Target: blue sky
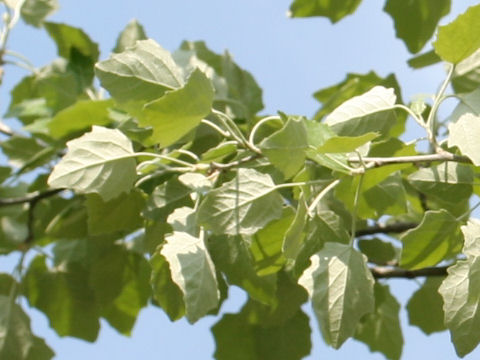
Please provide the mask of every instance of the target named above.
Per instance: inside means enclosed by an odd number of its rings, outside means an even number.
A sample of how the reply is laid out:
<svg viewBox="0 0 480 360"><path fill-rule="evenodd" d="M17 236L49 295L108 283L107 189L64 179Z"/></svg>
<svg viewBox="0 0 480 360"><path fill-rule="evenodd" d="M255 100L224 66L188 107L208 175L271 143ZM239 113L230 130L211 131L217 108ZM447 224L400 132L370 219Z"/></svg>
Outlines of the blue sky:
<svg viewBox="0 0 480 360"><path fill-rule="evenodd" d="M441 64L415 73L405 63L410 56L402 42L396 39L391 18L382 11L383 1L364 0L357 12L333 26L326 18L290 19L285 16L291 0L205 0L201 1L123 0L60 0L61 9L50 19L83 28L100 46L102 60L108 57L118 34L133 17L144 25L148 35L169 50L174 51L183 40L205 40L214 51L221 52L228 49L239 65L251 72L264 90L265 115L279 110L292 114L313 115L319 106L311 96L314 91L341 81L347 72L365 73L373 69L382 77L394 71L402 87L403 97L407 100L417 93L434 93L445 75ZM209 328L218 318L207 318L190 327L184 320L172 324L160 309L150 307L141 313L131 338L120 336L104 322L98 341L94 344L68 338L60 339L49 329L45 317L34 310L29 311L33 318L32 325L37 335L44 337L57 354L56 360L99 359L212 359L214 344ZM457 359L447 333L427 336L410 326L403 310L402 315L405 343L403 359L435 358L444 360ZM37 67L46 64L56 56L53 43L43 31L21 24L11 33L10 48L27 55ZM370 353L366 345L350 340L338 351L327 348L319 336L316 323L312 318L311 325L314 330L312 355L306 359L385 359L382 355ZM8 103L8 91L26 72L8 66L0 94L0 109L4 111ZM410 294L419 287L413 280L394 280L389 282L393 292L405 304ZM226 312L234 312L241 306L245 296L239 289L231 289L231 298L224 308ZM454 1L452 14L457 14L479 1ZM471 360L480 358L480 348L465 358ZM407 138L416 138L415 127L411 127Z"/></svg>

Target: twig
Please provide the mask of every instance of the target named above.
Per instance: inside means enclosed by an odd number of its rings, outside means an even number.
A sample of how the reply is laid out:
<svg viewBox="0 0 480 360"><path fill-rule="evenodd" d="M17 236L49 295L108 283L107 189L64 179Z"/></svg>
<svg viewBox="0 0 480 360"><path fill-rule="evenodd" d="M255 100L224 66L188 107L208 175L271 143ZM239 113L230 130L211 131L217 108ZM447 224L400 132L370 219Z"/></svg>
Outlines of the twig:
<svg viewBox="0 0 480 360"><path fill-rule="evenodd" d="M447 161L465 163L471 163L470 159L464 156L456 155L445 151L440 153L432 154L410 156L388 157L363 157L362 159L364 163L366 163L368 168L375 167L379 167L387 165L395 164L410 163L421 163L439 161ZM357 158L353 157L349 159L349 162L354 163L358 163L361 161Z"/></svg>
<svg viewBox="0 0 480 360"><path fill-rule="evenodd" d="M376 267L370 268L370 269L375 279L384 278L401 278L412 279L418 277L423 277L446 276L448 267L449 266L444 266L440 267L429 267L413 270L408 270L399 268L383 267Z"/></svg>
<svg viewBox="0 0 480 360"><path fill-rule="evenodd" d="M7 198L0 198L0 207L4 207L26 203L29 203L30 205L34 204L40 200L49 197L53 196L60 192L64 191L66 189L53 189L42 192L38 191L27 195L23 197Z"/></svg>
<svg viewBox="0 0 480 360"><path fill-rule="evenodd" d="M380 234L396 233L400 233L418 226L418 223L408 222L400 222L396 223L387 225L383 224L379 224L364 229L360 229L355 232L356 237L368 235Z"/></svg>

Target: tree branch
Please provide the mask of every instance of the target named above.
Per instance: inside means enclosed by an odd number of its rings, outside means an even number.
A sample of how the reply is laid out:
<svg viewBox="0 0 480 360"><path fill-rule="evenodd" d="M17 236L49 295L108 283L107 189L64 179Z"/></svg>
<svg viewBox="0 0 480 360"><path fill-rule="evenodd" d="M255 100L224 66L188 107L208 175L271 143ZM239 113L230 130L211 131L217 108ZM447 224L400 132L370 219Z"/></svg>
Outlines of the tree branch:
<svg viewBox="0 0 480 360"><path fill-rule="evenodd" d="M418 223L408 222L400 222L392 224L385 225L387 224L379 224L366 228L357 230L355 234L356 237L381 233L383 234L392 233L400 233L418 226Z"/></svg>
<svg viewBox="0 0 480 360"><path fill-rule="evenodd" d="M353 157L348 160L353 163L358 163L363 162L367 164L367 168L375 167L379 167L387 165L395 164L410 163L420 163L438 161L448 161L466 163L471 163L470 159L464 156L456 155L445 151L440 153L432 154L410 156L388 157L364 157L361 159Z"/></svg>
<svg viewBox="0 0 480 360"><path fill-rule="evenodd" d="M38 191L27 195L23 197L9 198L0 198L0 207L3 207L27 203L31 205L42 199L53 196L60 192L64 191L66 189L52 189L42 192Z"/></svg>
<svg viewBox="0 0 480 360"><path fill-rule="evenodd" d="M408 270L399 268L383 267L376 267L370 268L370 269L375 279L384 278L401 278L412 279L418 277L422 277L447 276L447 270L448 266L443 266L441 267L430 267L413 270Z"/></svg>

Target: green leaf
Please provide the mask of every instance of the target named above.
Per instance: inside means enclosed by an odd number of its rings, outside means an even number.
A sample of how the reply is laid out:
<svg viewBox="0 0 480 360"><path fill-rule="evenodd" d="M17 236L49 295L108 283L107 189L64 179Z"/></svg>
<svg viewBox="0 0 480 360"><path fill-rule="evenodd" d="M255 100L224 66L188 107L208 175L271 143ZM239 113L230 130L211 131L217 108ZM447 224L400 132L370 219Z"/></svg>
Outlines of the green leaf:
<svg viewBox="0 0 480 360"><path fill-rule="evenodd" d="M146 104L142 113L139 117L139 123L143 126L151 126L154 132L148 142L152 144L160 143L163 148L173 144L200 124L201 120L209 114L211 110L213 98L213 89L209 80L198 68L190 76L185 86L177 90L169 92L159 99Z"/></svg>
<svg viewBox="0 0 480 360"><path fill-rule="evenodd" d="M470 166L462 164L449 162L446 162L439 165L423 168L408 176L408 181L418 190L426 195L446 203L457 204L462 201L468 199L472 193L472 185L474 181L473 172Z"/></svg>
<svg viewBox="0 0 480 360"><path fill-rule="evenodd" d="M93 125L92 131L79 138L67 142L68 152L55 167L49 177L48 184L54 188L69 188L82 193L98 193L106 202L125 192L129 192L132 187L136 177L136 164L133 158L134 154L130 140L119 131Z"/></svg>
<svg viewBox="0 0 480 360"><path fill-rule="evenodd" d="M198 227L196 223L195 212L194 208L186 207L176 208L167 218L167 223L171 225L173 231L180 232L185 232L195 237L198 233Z"/></svg>
<svg viewBox="0 0 480 360"><path fill-rule="evenodd" d="M206 248L202 237L198 238L192 236L187 233L179 232L175 232L165 238L166 242L163 246L160 252L168 261L173 280L179 287L183 293L187 318L190 323L194 323L218 305L220 295L216 278L215 267Z"/></svg>
<svg viewBox="0 0 480 360"><path fill-rule="evenodd" d="M252 169L240 168L236 177L231 181L224 184L219 188L210 191L201 204L198 210L197 217L198 223L214 233L232 235L240 234L251 235L268 224L272 220L280 218L282 214L283 199L276 191L276 187L269 175L263 174Z"/></svg>
<svg viewBox="0 0 480 360"><path fill-rule="evenodd" d="M78 266L67 270L59 267L52 269L47 268L44 257L38 256L30 263L23 285L28 302L41 311L48 317L50 325L60 336L72 336L93 342L97 337L100 326L99 319L99 307L95 300L95 295L85 280L89 277L86 271Z"/></svg>
<svg viewBox="0 0 480 360"><path fill-rule="evenodd" d="M144 211L144 216L150 219L155 220L165 221L170 213L174 211L174 209L186 206L193 206L192 200L189 196L192 190L180 182L177 177L174 177L156 187L149 198Z"/></svg>
<svg viewBox="0 0 480 360"><path fill-rule="evenodd" d="M91 194L87 196L86 205L88 217L88 229L90 234L97 235L108 233L133 231L143 225L143 220L140 213L145 203L145 201L141 193L137 191L133 191L127 194L123 193L117 197L107 202L103 201L99 195L95 194Z"/></svg>
<svg viewBox="0 0 480 360"><path fill-rule="evenodd" d="M469 113L466 113L459 118L457 122L449 124L448 129L449 129L448 146L450 147L457 146L463 155L469 157L476 166L480 166L480 144L478 140L480 135L480 116Z"/></svg>
<svg viewBox="0 0 480 360"><path fill-rule="evenodd" d="M466 226L462 226L461 229L464 236L464 243L463 252L469 257L480 257L479 235L480 233L480 220L474 219L470 219Z"/></svg>
<svg viewBox="0 0 480 360"><path fill-rule="evenodd" d="M327 242L336 242L346 244L348 244L350 240L350 236L347 230L347 226L339 215L333 211L327 210L320 210L313 219L316 228L315 233L318 237L318 238L322 243Z"/></svg>
<svg viewBox="0 0 480 360"><path fill-rule="evenodd" d="M54 356L53 351L45 344L44 340L33 335L30 326L30 320L21 307L14 302L12 298L4 295L0 295L0 307L2 310L2 315L0 319L0 358L11 360L51 360Z"/></svg>
<svg viewBox="0 0 480 360"><path fill-rule="evenodd" d="M365 144L379 136L379 134L374 132L369 132L359 136L337 136L330 138L321 146L316 150L322 153L343 153L352 152L361 146Z"/></svg>
<svg viewBox="0 0 480 360"><path fill-rule="evenodd" d="M477 116L480 116L480 89L477 89L471 92L463 94L458 94L457 96L460 101L453 111L449 118L451 124L458 121L463 115L469 114ZM449 132L451 133L451 129Z"/></svg>
<svg viewBox="0 0 480 360"><path fill-rule="evenodd" d="M322 106L315 115L315 119L320 119L329 114L344 102L353 97L364 94L375 86L379 85L388 88L394 88L399 101L401 98L399 85L395 77L395 75L391 74L384 78L379 77L375 72L371 71L370 73L364 74L348 73L343 81L337 84L324 89L319 90L314 93L314 98L320 102Z"/></svg>
<svg viewBox="0 0 480 360"><path fill-rule="evenodd" d="M215 359L220 360L243 360L247 359L278 360L294 360L302 358L310 353L311 346L310 337L310 329L308 316L300 310L292 317L284 323L274 326L264 326L252 323L247 314L242 313L236 314L224 314L221 320L212 327L212 332L214 336L216 344L216 349L214 355Z"/></svg>
<svg viewBox="0 0 480 360"><path fill-rule="evenodd" d="M261 276L272 274L278 272L282 268L286 261L282 251L282 247L285 234L289 228L295 216L294 210L290 207L285 207L281 218L271 222L254 234L250 247L250 251L253 258L255 269L258 275Z"/></svg>
<svg viewBox="0 0 480 360"><path fill-rule="evenodd" d="M410 325L418 326L425 334L429 334L446 330L446 327L444 323L443 301L441 296L438 291L439 287L443 280L441 277L428 277L425 281L421 288L415 292L408 302L407 307Z"/></svg>
<svg viewBox="0 0 480 360"><path fill-rule="evenodd" d="M59 56L71 60L75 51L81 54L85 57L91 58L93 63L97 61L99 54L98 45L92 41L86 33L82 29L73 27L69 25L58 23L48 22L43 25L56 44Z"/></svg>
<svg viewBox="0 0 480 360"><path fill-rule="evenodd" d="M13 166L21 168L28 164L31 160L34 157L40 152L44 150L44 146L40 145L37 140L38 139L18 136L13 136L8 139L0 143L1 150L9 159L9 163Z"/></svg>
<svg viewBox="0 0 480 360"><path fill-rule="evenodd" d="M477 20L480 15L480 5L468 7L466 12L458 16L454 21L449 24L439 28L437 39L433 44L436 52L443 60L451 63L456 64L473 54L480 46L480 24Z"/></svg>
<svg viewBox="0 0 480 360"><path fill-rule="evenodd" d="M138 101L144 103L157 99L164 95L165 91L178 89L184 86L184 82L183 75L180 68L176 65L169 52L164 49L153 40L142 40L137 42L135 46L126 50L121 53L111 55L110 59L97 63L95 67L97 77L100 79L101 84L111 95L116 100L121 103L137 102Z"/></svg>
<svg viewBox="0 0 480 360"><path fill-rule="evenodd" d="M271 163L281 171L287 179L295 175L304 165L306 155L305 153L308 148L307 131L303 119L297 119L290 117L282 128L274 133L270 136L262 141L260 147L263 153L267 156Z"/></svg>
<svg viewBox="0 0 480 360"><path fill-rule="evenodd" d="M464 93L471 92L475 90L479 87L480 83L480 50L476 50L473 54L456 65L452 78L452 82L451 83L453 88L456 93Z"/></svg>
<svg viewBox="0 0 480 360"><path fill-rule="evenodd" d="M185 315L185 306L182 291L174 281L173 283L171 272L168 263L158 250L150 259L150 263L152 270L150 282L153 290L153 296L157 303L167 314L172 322L181 318Z"/></svg>
<svg viewBox="0 0 480 360"><path fill-rule="evenodd" d="M272 275L268 276L260 276L256 273L254 262L248 248L248 244L241 236L211 236L208 240L208 248L217 269L225 274L229 284L236 285L246 290L251 298L265 304L271 304L276 301L275 297L276 283L276 276Z"/></svg>
<svg viewBox="0 0 480 360"><path fill-rule="evenodd" d="M93 125L98 125L105 126L112 122L109 116L108 110L113 104L113 100L80 100L73 105L57 113L48 123L49 134L55 138L61 138L75 133L81 130L89 128Z"/></svg>
<svg viewBox="0 0 480 360"><path fill-rule="evenodd" d="M120 53L131 47L135 46L136 42L139 40L147 40L147 36L143 27L136 19L132 19L127 25L122 32L118 36L115 48L112 51L116 53Z"/></svg>
<svg viewBox="0 0 480 360"><path fill-rule="evenodd" d="M335 348L339 348L349 337L353 336L359 320L365 315L374 311L374 294L373 290L374 280L372 275L366 264L366 258L360 253L348 245L328 242L324 248L310 258L311 264L304 272L299 279L299 284L305 288L310 296L313 308L321 329L325 341Z"/></svg>
<svg viewBox="0 0 480 360"><path fill-rule="evenodd" d="M360 239L358 242L358 246L361 252L366 255L369 261L373 262L377 264L386 264L396 259L397 255L397 250L391 243L383 241L377 238L370 239Z"/></svg>
<svg viewBox="0 0 480 360"><path fill-rule="evenodd" d="M448 268L448 275L440 286L439 291L442 296L444 302L443 309L445 313L445 322L451 334L451 339L455 347L457 354L462 357L474 350L480 341L480 308L478 305L480 302L480 283L478 275L480 271L480 257L476 256L469 256L467 260L457 262L457 264Z"/></svg>
<svg viewBox="0 0 480 360"><path fill-rule="evenodd" d="M408 65L414 69L418 69L422 68L439 63L441 60L434 50L430 50L422 54L415 56L411 58L407 61Z"/></svg>
<svg viewBox="0 0 480 360"><path fill-rule="evenodd" d="M293 17L304 17L321 16L328 17L333 24L346 16L353 13L357 8L361 2L361 0L295 0L290 7L290 15Z"/></svg>
<svg viewBox="0 0 480 360"><path fill-rule="evenodd" d="M461 247L461 241L459 238L459 221L444 209L436 211L427 211L421 223L415 228L409 230L402 235L400 239L403 243L403 247L399 266L409 269L416 269L424 267L433 266L444 260L445 260L459 252Z"/></svg>
<svg viewBox="0 0 480 360"><path fill-rule="evenodd" d="M371 132L387 133L395 124L395 113L393 110L396 100L394 89L388 89L381 86L376 86L362 95L356 96L348 100L334 110L331 114L326 117L325 123L331 126L334 131L339 135L346 136L356 136Z"/></svg>
<svg viewBox="0 0 480 360"><path fill-rule="evenodd" d="M26 0L21 9L21 15L24 21L28 24L32 25L36 27L41 27L46 17L56 11L59 7L58 0Z"/></svg>
<svg viewBox="0 0 480 360"><path fill-rule="evenodd" d="M284 255L287 259L295 260L303 245L305 237L304 229L307 222L308 216L308 212L307 205L302 195L298 202L295 217L293 221L286 232L283 243L282 248Z"/></svg>
<svg viewBox="0 0 480 360"><path fill-rule="evenodd" d="M404 41L408 49L411 53L415 53L419 52L433 35L438 23L441 18L449 13L451 0L388 0L385 5L384 9L392 18L395 24L396 36Z"/></svg>
<svg viewBox="0 0 480 360"><path fill-rule="evenodd" d="M401 356L403 344L403 339L399 317L400 305L396 299L391 294L388 286L375 283L374 291L375 297L375 309L373 313L367 315L362 319L357 328L354 338L367 344L372 352L377 351L383 353L386 358L393 360L399 360Z"/></svg>
<svg viewBox="0 0 480 360"><path fill-rule="evenodd" d="M398 172L391 175L376 185L363 192L359 205L360 211L358 212L364 214L370 211L372 213L371 217L380 217L387 214L394 215L403 215L407 210L407 203L406 192L403 183L403 179L400 173Z"/></svg>

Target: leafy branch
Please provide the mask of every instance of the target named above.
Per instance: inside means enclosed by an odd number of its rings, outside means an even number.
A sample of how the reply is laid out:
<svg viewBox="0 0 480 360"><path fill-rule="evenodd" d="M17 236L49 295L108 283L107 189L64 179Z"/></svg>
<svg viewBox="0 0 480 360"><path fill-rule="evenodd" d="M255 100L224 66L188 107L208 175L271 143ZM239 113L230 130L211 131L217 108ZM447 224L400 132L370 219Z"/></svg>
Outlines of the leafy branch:
<svg viewBox="0 0 480 360"><path fill-rule="evenodd" d="M373 275L376 279L387 278L401 278L412 279L418 277L442 277L447 276L447 272L448 266L441 266L439 267L429 267L418 269L412 270L408 270L399 268L385 267L374 267L370 268Z"/></svg>

